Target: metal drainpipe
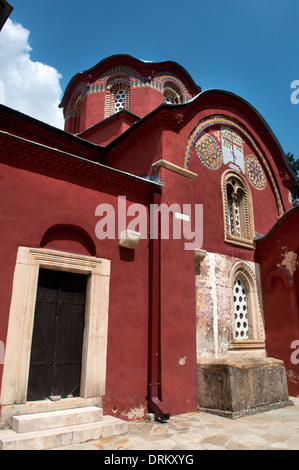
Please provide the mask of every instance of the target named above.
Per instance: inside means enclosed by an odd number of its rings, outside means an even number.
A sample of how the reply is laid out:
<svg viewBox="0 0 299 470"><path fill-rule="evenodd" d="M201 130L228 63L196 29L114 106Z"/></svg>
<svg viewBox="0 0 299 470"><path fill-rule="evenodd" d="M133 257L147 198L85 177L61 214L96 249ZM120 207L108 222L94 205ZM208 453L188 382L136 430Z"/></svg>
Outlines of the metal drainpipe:
<svg viewBox="0 0 299 470"><path fill-rule="evenodd" d="M150 227L151 233L158 231L158 238L150 236L149 243L149 337L148 392L147 399L148 409L154 413L156 417L163 421L168 420L170 416L168 409L161 400L161 357L160 353L161 347L160 322L160 212L158 215L159 218L158 227ZM159 205L161 200L161 195L157 193L152 193L150 199L150 204L155 204Z"/></svg>

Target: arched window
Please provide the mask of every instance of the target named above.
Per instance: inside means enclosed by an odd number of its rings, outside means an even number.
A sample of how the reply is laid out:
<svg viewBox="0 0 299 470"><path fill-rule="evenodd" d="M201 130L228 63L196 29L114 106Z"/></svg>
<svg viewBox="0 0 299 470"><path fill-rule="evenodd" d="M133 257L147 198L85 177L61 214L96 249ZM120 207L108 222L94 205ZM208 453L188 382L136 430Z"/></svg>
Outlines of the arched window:
<svg viewBox="0 0 299 470"><path fill-rule="evenodd" d="M222 193L223 205L224 221L225 241L230 243L252 248L254 247L254 220L251 194L248 185L242 176L237 172L229 170L222 175Z"/></svg>
<svg viewBox="0 0 299 470"><path fill-rule="evenodd" d="M105 116L105 118L120 111L125 109L130 110L130 79L125 75L115 75L108 80L106 88Z"/></svg>
<svg viewBox="0 0 299 470"><path fill-rule="evenodd" d="M247 263L240 261L235 264L232 270L231 277L232 301L232 307L233 341L229 349L257 348L264 349L264 325L261 308L260 299L260 290L258 286L256 277L252 269Z"/></svg>
<svg viewBox="0 0 299 470"><path fill-rule="evenodd" d="M75 134L79 132L80 123L81 109L82 98L82 94L81 92L77 92L74 96L71 103L70 112L70 133Z"/></svg>
<svg viewBox="0 0 299 470"><path fill-rule="evenodd" d="M233 288L233 295L234 317L235 333L236 340L249 339L250 335L249 330L248 305L248 293L247 288L241 277L237 276L234 283Z"/></svg>
<svg viewBox="0 0 299 470"><path fill-rule="evenodd" d="M183 101L183 97L181 91L178 86L171 82L166 82L164 85L164 102L168 104L175 104L182 103Z"/></svg>

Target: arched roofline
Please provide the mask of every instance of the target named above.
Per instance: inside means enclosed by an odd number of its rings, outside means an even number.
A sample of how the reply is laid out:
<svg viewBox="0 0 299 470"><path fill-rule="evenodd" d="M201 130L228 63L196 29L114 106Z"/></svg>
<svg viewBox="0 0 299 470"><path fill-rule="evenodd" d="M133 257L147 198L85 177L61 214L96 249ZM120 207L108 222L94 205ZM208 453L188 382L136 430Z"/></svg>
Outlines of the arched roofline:
<svg viewBox="0 0 299 470"><path fill-rule="evenodd" d="M153 76L157 73L163 71L173 72L180 78L188 90L192 95L196 95L202 90L194 81L191 76L186 70L186 69L176 62L170 60L158 62L141 60L127 54L115 54L117 55L112 55L102 60L92 67L81 73L77 73L70 81L65 91L59 107L63 109L69 96L80 82L84 82L87 83L95 81L100 75L110 68L121 65L130 65L143 75Z"/></svg>
<svg viewBox="0 0 299 470"><path fill-rule="evenodd" d="M225 90L217 89L209 89L200 92L190 100L188 102L176 104L169 104L163 103L142 118L126 131L109 144L106 149L109 153L112 149L116 149L117 146L132 133L144 125L151 119L158 119L160 114L167 113L168 112L172 119L169 120L169 124L173 123L177 126L182 127L185 125L184 115L190 110L198 105L203 99L213 95L221 95L224 97L228 97L240 103L253 113L257 120L266 131L275 146L290 177L294 183L299 180L294 173L293 169L289 163L283 150L277 138L268 124L261 114L258 112L254 106L244 99L236 94ZM173 119L175 114L179 115L177 120Z"/></svg>
<svg viewBox="0 0 299 470"><path fill-rule="evenodd" d="M267 131L274 142L281 155L287 169L290 175L294 181L298 180L290 164L287 159L285 152L284 152L280 143L267 122L257 109L246 100L238 95L232 92L224 90L218 89L210 89L203 91L194 99L196 99L200 96L206 95L210 93L217 93L231 97L239 101L249 108L253 112L264 127Z"/></svg>
<svg viewBox="0 0 299 470"><path fill-rule="evenodd" d="M290 219L290 218L297 217L299 213L299 205L296 205L287 211L280 217L279 217L277 221L268 232L267 234L261 237L260 236L257 240L256 239L257 245L261 244L272 236L276 231L281 224L286 223L284 222Z"/></svg>

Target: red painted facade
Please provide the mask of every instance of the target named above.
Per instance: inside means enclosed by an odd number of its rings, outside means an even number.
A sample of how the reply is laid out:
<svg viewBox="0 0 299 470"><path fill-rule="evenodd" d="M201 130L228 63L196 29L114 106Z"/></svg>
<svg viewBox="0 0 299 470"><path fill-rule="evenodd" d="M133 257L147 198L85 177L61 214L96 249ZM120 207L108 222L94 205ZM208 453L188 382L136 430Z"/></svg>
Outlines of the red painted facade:
<svg viewBox="0 0 299 470"><path fill-rule="evenodd" d="M202 92L183 68L174 63L144 63L129 56L114 56L101 62L92 69L74 77L67 89L61 105L66 115L65 131L60 131L2 106L0 110L1 136L1 244L0 248L1 272L0 291L2 302L0 321L0 340L6 341L17 251L19 246L45 248L111 260L106 387L103 403L104 412L128 419L139 417L147 411L149 396L157 397L166 413L174 414L197 410L196 355L196 314L194 250L185 250L185 240L159 239L154 244L148 239L142 239L134 250L120 247L118 238L99 240L95 233L97 218L94 211L99 204L110 204L117 212L119 196L126 196L127 204L137 203L147 207L148 227L150 202L157 199L168 205L203 204L203 250L260 264L265 305L267 354L284 360L289 371L290 393L299 394L298 368L289 362L289 342L299 338L298 313L298 260L291 280L284 274L269 280L269 273L281 261L282 245L298 255L298 211L293 209L288 193L294 181L277 140L259 114L246 102L233 94L219 91ZM257 244L257 250L225 243L224 239L221 176L228 167L223 161L218 169L212 169L200 159L194 143L202 134L192 139L198 124L220 115L226 124L242 133L244 155L256 155L259 148L264 160L259 159L265 175L265 187L261 190L250 186L254 216L255 232L263 237ZM131 79L130 108L104 118L107 98L106 78L125 75ZM164 104L163 85L172 81L174 88L181 86L181 101L172 105ZM73 122L69 105L79 89L82 93L80 113ZM212 121L203 131L215 140L221 133L221 124ZM176 165L177 171L154 163L161 160ZM284 332L282 336L280 310L284 310ZM159 174L161 183L148 178ZM77 135L69 134L75 122ZM0 380L4 368L0 364ZM279 273L286 273L281 266Z"/></svg>
<svg viewBox="0 0 299 470"><path fill-rule="evenodd" d="M298 237L299 207L296 206L283 216L275 225L266 237L257 243L257 254L261 267L263 286L264 306L266 314L266 346L269 355L277 357L284 361L287 372L289 394L297 397L299 388L299 318L298 314L299 308L299 280L298 273L299 241Z"/></svg>

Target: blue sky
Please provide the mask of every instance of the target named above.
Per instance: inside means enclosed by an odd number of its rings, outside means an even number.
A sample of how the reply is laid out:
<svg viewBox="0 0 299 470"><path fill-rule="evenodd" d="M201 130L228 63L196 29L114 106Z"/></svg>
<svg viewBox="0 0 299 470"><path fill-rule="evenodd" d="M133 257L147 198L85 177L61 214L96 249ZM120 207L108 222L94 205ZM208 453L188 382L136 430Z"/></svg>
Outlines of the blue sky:
<svg viewBox="0 0 299 470"><path fill-rule="evenodd" d="M75 74L91 67L107 56L120 53L130 54L139 59L156 61L173 60L183 66L203 90L214 88L231 91L248 101L260 112L276 135L285 153L290 152L299 158L299 106L291 103L291 83L299 78L299 0L251 0L247 2L232 0L214 0L209 2L198 0L154 0L143 2L134 0L106 2L99 0L84 2L77 0L9 0L14 9L10 17L13 23L19 23L30 32L28 40L30 48L30 61L49 65L59 72L59 82L62 92ZM0 59L0 80L1 76L1 63Z"/></svg>

